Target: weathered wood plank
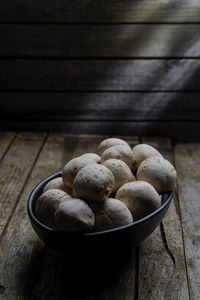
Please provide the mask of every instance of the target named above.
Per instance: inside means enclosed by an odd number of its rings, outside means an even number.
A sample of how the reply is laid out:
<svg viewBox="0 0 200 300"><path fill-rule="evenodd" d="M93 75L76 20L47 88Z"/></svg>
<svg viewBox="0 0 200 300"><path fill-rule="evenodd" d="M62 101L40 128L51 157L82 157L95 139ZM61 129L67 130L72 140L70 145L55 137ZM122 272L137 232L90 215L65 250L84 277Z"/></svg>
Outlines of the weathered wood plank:
<svg viewBox="0 0 200 300"><path fill-rule="evenodd" d="M133 1L128 0L118 1L113 0L109 1L104 0L92 1L87 0L83 1L58 1L60 2L38 1L34 2L28 1L21 3L15 0L11 0L7 1L2 1L0 5L0 16L1 22L59 22L57 23L70 22L76 23L83 22L110 22L108 23L117 22L200 22L200 6L198 0L176 0L178 1L168 0L163 1L155 0Z"/></svg>
<svg viewBox="0 0 200 300"><path fill-rule="evenodd" d="M106 134L143 136L157 136L172 137L176 141L198 141L200 138L200 122L160 122L142 121L144 122L136 121L123 121L125 120L117 121L108 121L110 120L102 121L63 121L57 122L49 120L50 121L42 121L34 122L26 121L28 122L20 121L0 121L0 127L7 130L25 130L23 129L29 130L61 132L77 134L98 134L102 135ZM178 115L178 109L177 112Z"/></svg>
<svg viewBox="0 0 200 300"><path fill-rule="evenodd" d="M156 25L151 24L115 25L72 25L55 25L51 24L43 25L38 24L20 25L12 24L14 25L0 25L1 46L0 51L0 57L45 57L127 57L179 57L195 57L200 56L200 24L175 25L171 24Z"/></svg>
<svg viewBox="0 0 200 300"><path fill-rule="evenodd" d="M29 299L34 288L35 281L40 281L43 270L46 260L45 252L43 249L43 244L32 230L27 213L27 200L32 189L43 179L53 173L62 169L65 164L72 156L73 150L77 142L77 138L69 135L61 135L51 134L48 139L42 150L31 175L27 183L24 191L19 201L10 223L1 240L0 255L0 283L4 288L2 295L3 299L7 299L11 300L18 299ZM51 264L49 264L47 273L52 273ZM48 299L40 293L40 297L34 299ZM46 294L51 286L46 286ZM15 192L12 191L11 197L15 197ZM32 144L31 137L28 143ZM55 287L53 284L52 289Z"/></svg>
<svg viewBox="0 0 200 300"><path fill-rule="evenodd" d="M199 217L200 213L200 204L199 200L200 190L200 143L194 143L192 144L180 144L176 145L175 150L175 163L178 174L178 182L179 202L181 211L181 215L184 239L185 247L185 252L187 265L189 286L190 288L191 299L200 299L200 284L199 280L200 276L200 233L199 235L200 219Z"/></svg>
<svg viewBox="0 0 200 300"><path fill-rule="evenodd" d="M9 146L13 140L16 135L16 133L14 132L0 132L0 160L6 152Z"/></svg>
<svg viewBox="0 0 200 300"><path fill-rule="evenodd" d="M30 171L33 166L39 150L41 146L44 139L44 134L33 134L29 132L19 134L8 151L3 159L0 164L0 204L1 208L0 223L0 234L1 234L8 220L11 215L14 208L23 189Z"/></svg>
<svg viewBox="0 0 200 300"><path fill-rule="evenodd" d="M174 198L160 228L157 228L155 232L144 242L140 249L139 280L139 295L138 299L171 299L189 299L187 280L185 260L184 257L184 249L182 235L181 222L179 214L176 208L177 206L177 200L174 193ZM165 158L169 160L173 163L173 154L171 144L169 139L159 138L144 138L142 142L150 144L158 149L163 154Z"/></svg>
<svg viewBox="0 0 200 300"><path fill-rule="evenodd" d="M28 91L86 91L164 91L200 91L200 60L192 59L168 59L170 60L155 59L105 60L102 59L98 60L47 60L24 60L19 59L15 60L10 59L6 60L0 60L0 90Z"/></svg>
<svg viewBox="0 0 200 300"><path fill-rule="evenodd" d="M200 109L199 92L185 92L174 93L176 92L166 93L161 92L155 93L136 93L132 92L104 93L83 92L75 93L70 92L62 93L31 93L27 92L23 93L20 92L13 95L13 93L1 93L0 96L2 103L0 118L1 120L18 121L65 121L74 120L78 121L82 120L89 121L112 121L116 120L127 121L152 121L156 120L165 121L198 121L200 117L199 113Z"/></svg>

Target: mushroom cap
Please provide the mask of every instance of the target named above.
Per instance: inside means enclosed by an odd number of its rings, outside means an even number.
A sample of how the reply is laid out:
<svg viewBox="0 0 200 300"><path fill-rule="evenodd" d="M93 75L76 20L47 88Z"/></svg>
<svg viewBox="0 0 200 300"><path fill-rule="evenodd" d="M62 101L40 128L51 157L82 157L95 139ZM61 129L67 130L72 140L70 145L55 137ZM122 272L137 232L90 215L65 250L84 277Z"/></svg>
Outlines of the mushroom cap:
<svg viewBox="0 0 200 300"><path fill-rule="evenodd" d="M98 154L94 153L86 153L80 156L85 159L91 163L100 163L101 158Z"/></svg>
<svg viewBox="0 0 200 300"><path fill-rule="evenodd" d="M86 166L79 171L75 178L73 186L73 197L78 198L80 198L90 203L101 202L105 200L110 194L112 191L114 184L114 177L112 173L108 168L103 165L98 164L94 163Z"/></svg>
<svg viewBox="0 0 200 300"><path fill-rule="evenodd" d="M116 199L112 198L109 198L105 200L104 204L101 208L96 214L96 221L94 231L101 231L110 229L115 228L129 224L133 222L133 218L130 211L124 203Z"/></svg>
<svg viewBox="0 0 200 300"><path fill-rule="evenodd" d="M84 167L89 164L93 163L95 162L91 159L85 158L81 156L74 158L68 162L65 166L63 170L62 177L62 179L65 187L72 188L74 179L77 173Z"/></svg>
<svg viewBox="0 0 200 300"><path fill-rule="evenodd" d="M59 204L67 199L71 198L68 194L61 190L57 189L52 189L44 192L38 199L36 203L35 212L37 218L44 224L52 228L55 228L54 219L54 214Z"/></svg>
<svg viewBox="0 0 200 300"><path fill-rule="evenodd" d="M132 166L134 162L134 156L132 151L130 147L125 145L116 145L118 146L113 146L104 151L101 158L101 163L104 163L105 160L112 159L118 159L124 161L132 170Z"/></svg>
<svg viewBox="0 0 200 300"><path fill-rule="evenodd" d="M117 138L109 138L104 140L99 144L98 149L98 154L101 155L102 155L103 152L107 149L113 146L120 145L124 145L130 147L128 143L125 141L121 139Z"/></svg>
<svg viewBox="0 0 200 300"><path fill-rule="evenodd" d="M110 169L110 170L113 174L115 181L113 192L116 192L118 188L128 182L136 180L135 176L132 173L128 165L121 160L115 159L109 159L105 161L104 161L103 165Z"/></svg>
<svg viewBox="0 0 200 300"><path fill-rule="evenodd" d="M150 145L146 144L139 144L132 148L132 150L134 154L135 159L134 166L134 170L137 170L142 161L146 159L147 158L154 156L159 156L163 157L161 153L156 149Z"/></svg>
<svg viewBox="0 0 200 300"><path fill-rule="evenodd" d="M158 193L162 194L173 190L175 185L177 174L175 169L171 163L167 160L162 157L154 156L144 160L140 165L138 169L136 174L137 180L143 180L148 182L152 185L154 186Z"/></svg>
<svg viewBox="0 0 200 300"><path fill-rule="evenodd" d="M159 207L160 207L161 201L159 194L156 191L153 186L148 183L149 182L141 181L135 181L127 183L126 184L119 188L115 196L118 199L125 203L131 212L135 220L142 218L151 213Z"/></svg>
<svg viewBox="0 0 200 300"><path fill-rule="evenodd" d="M58 178L55 178L51 180L45 185L43 189L43 193L47 191L47 190L56 189L62 190L66 192L66 193L70 195L72 194L72 190L71 189L66 187L65 185L64 187L63 181L61 177L56 177Z"/></svg>
<svg viewBox="0 0 200 300"><path fill-rule="evenodd" d="M94 214L88 205L83 200L79 199L71 198L59 204L59 205L54 215L55 224L58 229L62 231L69 232L87 232L91 231L95 223L95 216Z"/></svg>

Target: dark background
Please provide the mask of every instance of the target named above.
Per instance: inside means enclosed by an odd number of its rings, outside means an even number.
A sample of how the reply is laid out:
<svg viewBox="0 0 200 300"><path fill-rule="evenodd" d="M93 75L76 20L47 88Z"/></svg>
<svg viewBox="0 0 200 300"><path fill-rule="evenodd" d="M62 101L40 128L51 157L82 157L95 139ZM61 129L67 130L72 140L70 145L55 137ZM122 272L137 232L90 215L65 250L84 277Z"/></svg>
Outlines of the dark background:
<svg viewBox="0 0 200 300"><path fill-rule="evenodd" d="M170 136L175 140L200 140L200 22L200 5L194 0L189 1L184 0L175 2L170 0L162 1L155 0L115 1L108 1L104 0L94 1L85 0L55 1L8 0L0 2L0 101L1 105L0 120L0 130L31 130L81 133Z"/></svg>

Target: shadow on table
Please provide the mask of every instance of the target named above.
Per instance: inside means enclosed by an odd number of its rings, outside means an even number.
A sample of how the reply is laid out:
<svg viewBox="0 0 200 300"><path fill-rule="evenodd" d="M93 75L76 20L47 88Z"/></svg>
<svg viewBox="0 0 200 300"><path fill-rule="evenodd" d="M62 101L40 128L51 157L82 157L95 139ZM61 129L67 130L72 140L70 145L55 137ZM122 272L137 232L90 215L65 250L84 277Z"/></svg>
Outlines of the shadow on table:
<svg viewBox="0 0 200 300"><path fill-rule="evenodd" d="M35 282L31 294L30 299L69 299L88 299L88 297L103 297L113 297L113 293L124 293L124 291L128 287L128 281L134 290L135 251L134 249L128 248L124 253L116 249L116 251L111 253L107 252L107 255L101 255L101 251L95 252L94 253L92 248L88 253L82 252L82 248L78 249L74 252L65 253L65 254L54 251L47 247L45 247L41 256L40 263L36 257L32 259L30 266L30 271L37 268L37 272L35 275Z"/></svg>

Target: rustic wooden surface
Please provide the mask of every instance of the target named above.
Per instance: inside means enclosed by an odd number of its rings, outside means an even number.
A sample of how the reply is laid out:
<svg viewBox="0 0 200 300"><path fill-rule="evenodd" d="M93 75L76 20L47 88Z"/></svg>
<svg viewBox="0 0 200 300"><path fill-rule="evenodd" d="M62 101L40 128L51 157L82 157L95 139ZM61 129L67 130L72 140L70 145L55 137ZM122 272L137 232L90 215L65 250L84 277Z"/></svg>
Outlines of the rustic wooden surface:
<svg viewBox="0 0 200 300"><path fill-rule="evenodd" d="M1 92L1 100L3 101L4 111L0 113L1 120L7 120L30 121L34 119L36 121L47 121L51 118L52 121L78 121L82 120L89 121L114 121L126 119L128 121L168 121L172 122L189 121L193 122L198 121L200 108L199 92L150 92L115 92L105 93L91 92L86 93L82 92L76 93L70 92L64 93L54 92L56 93L46 92L45 93L39 92L37 93L19 92L18 97L18 101L13 102L13 93L7 93ZM177 110L177 106L181 106L181 110ZM31 107L29 101L35 104Z"/></svg>
<svg viewBox="0 0 200 300"><path fill-rule="evenodd" d="M13 22L18 23L22 22L29 23L44 23L48 22L53 23L78 23L82 22L87 23L106 23L104 22L113 23L120 22L124 23L135 22L139 23L144 22L148 23L155 22L171 22L200 22L200 5L198 0L179 0L175 1L171 0L149 0L137 1L125 0L121 1L111 0L109 2L105 0L100 0L92 1L88 0L78 1L71 0L67 1L62 0L58 2L51 2L44 0L42 2L38 0L33 2L29 0L25 2L20 2L16 0L10 0L0 3L0 16L1 22Z"/></svg>
<svg viewBox="0 0 200 300"><path fill-rule="evenodd" d="M199 216L200 212L199 198L200 188L200 143L196 143L194 144L180 144L176 145L175 150L175 165L177 169L178 175L178 192L180 207L185 249L185 255L187 266L189 288L191 299L199 299L200 295L200 283L198 279L200 276L200 236L199 232L200 220Z"/></svg>
<svg viewBox="0 0 200 300"><path fill-rule="evenodd" d="M108 300L138 300L143 299L198 300L200 295L199 278L199 212L200 208L199 201L199 184L200 178L199 167L200 143L177 144L172 147L170 139L160 138L139 138L128 136L127 140L131 146L135 145L138 141L148 143L158 148L163 155L175 164L178 174L177 186L172 203L167 214L160 225L140 246L137 250L130 253L122 266L115 266L115 271L110 273L109 268L105 270L106 274L101 280L88 283L85 271L78 265L72 268L69 259L64 255L50 249L41 242L31 227L26 210L28 196L36 184L52 173L62 169L66 162L73 157L89 151L96 151L97 144L107 136L33 133L0 132L0 165L1 181L0 198L1 204L0 249L0 299L5 300L46 299L55 300L61 299L77 300L81 299L98 300L103 299ZM88 270L94 272L92 277L99 275L96 269L88 266Z"/></svg>
<svg viewBox="0 0 200 300"><path fill-rule="evenodd" d="M200 57L200 33L198 24L163 24L159 26L154 24L116 24L112 25L104 24L94 24L91 31L91 25L83 24L74 26L69 24L67 25L43 24L11 25L0 25L1 46L0 53L0 57L6 56L9 57L67 57L88 57L92 58L99 57L108 57L112 58L123 57L127 58L136 57L167 57Z"/></svg>
<svg viewBox="0 0 200 300"><path fill-rule="evenodd" d="M5 92L5 90L16 91L57 91L88 91L98 91L102 92L109 91L124 91L128 92L133 91L167 91L165 92L174 91L200 91L200 60L190 59L132 59L128 60L124 59L113 60L101 59L83 59L85 60L77 59L76 60L64 59L59 60L53 59L31 59L27 60L23 59L9 59L7 60L0 60L0 90Z"/></svg>
<svg viewBox="0 0 200 300"><path fill-rule="evenodd" d="M198 0L142 0L104 1L95 0L49 2L45 0L37 1L8 0L0 3L0 34L1 38L0 57L0 97L2 102L0 116L0 128L6 130L27 130L61 131L71 133L113 134L129 134L147 136L170 136L178 141L200 140L199 96L200 20L200 5ZM108 131L115 120L115 131Z"/></svg>

